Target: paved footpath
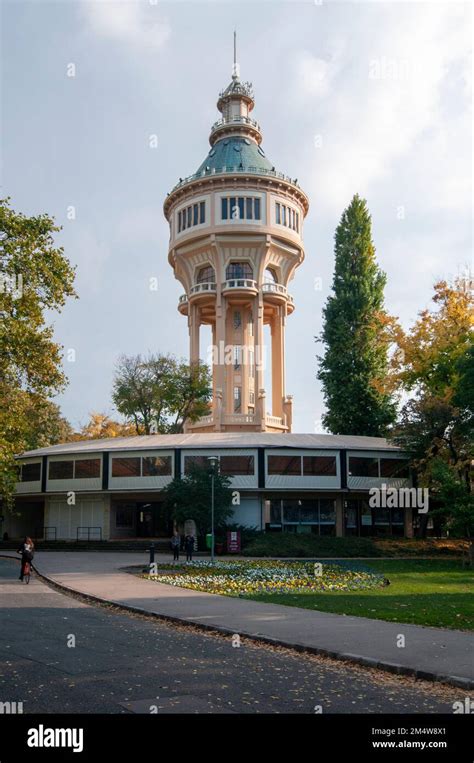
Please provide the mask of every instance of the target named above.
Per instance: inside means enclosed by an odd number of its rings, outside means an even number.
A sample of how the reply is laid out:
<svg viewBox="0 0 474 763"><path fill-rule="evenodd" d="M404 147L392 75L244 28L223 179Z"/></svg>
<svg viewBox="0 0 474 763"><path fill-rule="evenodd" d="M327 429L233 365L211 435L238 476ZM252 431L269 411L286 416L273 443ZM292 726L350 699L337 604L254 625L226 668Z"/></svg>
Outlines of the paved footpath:
<svg viewBox="0 0 474 763"><path fill-rule="evenodd" d="M430 680L444 681L468 690L474 688L474 633L425 627L302 609L198 592L141 579L120 569L125 567L147 563L148 559L145 553L103 552L38 552L35 557L35 566L40 574L66 588L122 606L208 628L323 654ZM396 647L399 634L405 635L405 648ZM172 561L168 555L158 555L156 562Z"/></svg>

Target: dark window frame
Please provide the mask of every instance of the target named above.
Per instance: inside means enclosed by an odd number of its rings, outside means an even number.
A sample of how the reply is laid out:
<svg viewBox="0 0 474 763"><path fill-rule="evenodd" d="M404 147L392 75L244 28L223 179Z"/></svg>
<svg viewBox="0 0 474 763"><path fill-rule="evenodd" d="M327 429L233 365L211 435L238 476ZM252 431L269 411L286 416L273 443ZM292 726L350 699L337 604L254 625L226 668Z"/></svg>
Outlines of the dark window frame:
<svg viewBox="0 0 474 763"><path fill-rule="evenodd" d="M302 477L302 470L301 455L270 454L267 455L267 472L269 476L293 476ZM271 465L277 460L282 461L287 460L288 466L282 470L282 467ZM290 467L295 467L299 460L299 472L293 471L294 470L289 471ZM278 467L279 471L275 471Z"/></svg>
<svg viewBox="0 0 474 763"><path fill-rule="evenodd" d="M64 460L52 461L48 461L48 481L69 480L74 479L74 459L67 460L65 458ZM54 473L55 470L60 469L59 464L64 465L70 465L71 469L71 475L67 474L59 476L52 476L52 472Z"/></svg>
<svg viewBox="0 0 474 763"><path fill-rule="evenodd" d="M111 474L112 478L118 479L127 478L136 478L141 477L141 456L132 456L122 457L116 456L111 458ZM138 474L132 473L114 473L114 466L119 466L120 461L124 467L126 461L128 463L138 461Z"/></svg>

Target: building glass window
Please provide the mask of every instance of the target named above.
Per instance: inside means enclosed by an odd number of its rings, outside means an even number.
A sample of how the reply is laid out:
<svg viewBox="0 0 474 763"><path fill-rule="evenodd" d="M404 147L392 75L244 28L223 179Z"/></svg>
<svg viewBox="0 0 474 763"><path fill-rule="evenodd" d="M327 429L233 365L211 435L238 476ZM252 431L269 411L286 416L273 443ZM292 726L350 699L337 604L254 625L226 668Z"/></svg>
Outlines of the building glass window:
<svg viewBox="0 0 474 763"><path fill-rule="evenodd" d="M210 265L208 265L200 268L197 274L196 283L215 283L215 273L214 268Z"/></svg>
<svg viewBox="0 0 474 763"><path fill-rule="evenodd" d="M252 268L250 264L246 262L232 262L227 266L226 273L226 280L241 279L253 279L253 272Z"/></svg>
<svg viewBox="0 0 474 763"><path fill-rule="evenodd" d="M337 476L336 461L336 456L303 456L303 476Z"/></svg>
<svg viewBox="0 0 474 763"><path fill-rule="evenodd" d="M192 456L185 456L184 461L184 473L189 474L193 468L205 469L209 469L209 462L207 456L202 456L194 455Z"/></svg>
<svg viewBox="0 0 474 763"><path fill-rule="evenodd" d="M315 498L315 500L303 500L299 501L299 512L298 521L303 523L319 524L319 511L318 502Z"/></svg>
<svg viewBox="0 0 474 763"><path fill-rule="evenodd" d="M146 477L149 476L171 476L171 457L169 456L162 457L156 456L148 456L142 458L142 476Z"/></svg>
<svg viewBox="0 0 474 763"><path fill-rule="evenodd" d="M334 499L319 499L319 523L321 527L321 534L333 534L332 532L330 533L322 532L322 526L331 526L331 528L334 528L336 521L336 507Z"/></svg>
<svg viewBox="0 0 474 763"><path fill-rule="evenodd" d="M270 267L265 269L264 274L264 283L277 283L277 277L275 272L272 267L271 269Z"/></svg>
<svg viewBox="0 0 474 763"><path fill-rule="evenodd" d="M275 499L270 501L270 525L282 525L282 503L280 499Z"/></svg>
<svg viewBox="0 0 474 763"><path fill-rule="evenodd" d="M268 475L282 475L301 476L301 456L268 455Z"/></svg>
<svg viewBox="0 0 474 763"><path fill-rule="evenodd" d="M354 499L347 501L345 511L345 534L367 537L374 536L387 536L392 535L399 536L403 536L404 532L404 510L397 508L370 507L368 499Z"/></svg>
<svg viewBox="0 0 474 763"><path fill-rule="evenodd" d="M53 461L49 462L48 466L49 468L48 472L48 476L49 480L73 479L74 468L74 464L73 459L69 461Z"/></svg>
<svg viewBox="0 0 474 763"><path fill-rule="evenodd" d="M409 478L409 470L408 461L401 459L380 458L380 476L386 478Z"/></svg>
<svg viewBox="0 0 474 763"><path fill-rule="evenodd" d="M242 455L236 456L224 456L220 456L220 473L227 476L252 475L255 473L254 459L254 455L246 456Z"/></svg>
<svg viewBox="0 0 474 763"><path fill-rule="evenodd" d="M241 410L241 387L235 385L234 390L234 413L239 413Z"/></svg>
<svg viewBox="0 0 474 763"><path fill-rule="evenodd" d="M299 213L292 208L278 202L275 202L275 218L276 224L287 226L296 231L299 232Z"/></svg>
<svg viewBox="0 0 474 763"><path fill-rule="evenodd" d="M116 457L112 459L112 477L141 477L140 466L141 459L138 457Z"/></svg>
<svg viewBox="0 0 474 763"><path fill-rule="evenodd" d="M255 374L254 355L254 350L249 348L248 352L249 374L249 378L255 378ZM252 403L254 403L254 400L251 400Z"/></svg>
<svg viewBox="0 0 474 763"><path fill-rule="evenodd" d="M74 473L75 479L86 479L99 478L101 470L101 459L81 459L75 461L75 469Z"/></svg>
<svg viewBox="0 0 474 763"><path fill-rule="evenodd" d="M261 202L260 198L242 196L238 197L221 197L221 220L261 220Z"/></svg>
<svg viewBox="0 0 474 763"><path fill-rule="evenodd" d="M33 482L41 480L41 463L39 462L37 463L26 463L21 465L20 480L22 482Z"/></svg>
<svg viewBox="0 0 474 763"><path fill-rule="evenodd" d="M357 457L350 456L349 461L349 475L357 477L379 477L378 462L378 458L362 457L357 456Z"/></svg>
<svg viewBox="0 0 474 763"><path fill-rule="evenodd" d="M239 311L234 311L233 316L233 325L234 329L239 329L241 326L241 312Z"/></svg>
<svg viewBox="0 0 474 763"><path fill-rule="evenodd" d="M178 233L186 229L205 222L205 202L203 201L198 203L193 204L178 212Z"/></svg>
<svg viewBox="0 0 474 763"><path fill-rule="evenodd" d="M249 394L249 403L253 406L255 403L255 393L252 391L250 391Z"/></svg>
<svg viewBox="0 0 474 763"><path fill-rule="evenodd" d="M311 533L319 535L335 535L336 523L336 508L334 499L284 499L275 499L270 502L270 509L269 513L270 527L279 527L282 523L284 532L303 533Z"/></svg>
<svg viewBox="0 0 474 763"><path fill-rule="evenodd" d="M300 516L300 510L299 501L295 499L290 499L286 500L283 500L283 523L298 523Z"/></svg>
<svg viewBox="0 0 474 763"><path fill-rule="evenodd" d="M242 349L240 345L234 345L234 368L236 369L240 369L241 367L242 353Z"/></svg>
<svg viewBox="0 0 474 763"><path fill-rule="evenodd" d="M132 529L134 526L134 521L135 505L116 505L115 512L115 527L125 529Z"/></svg>

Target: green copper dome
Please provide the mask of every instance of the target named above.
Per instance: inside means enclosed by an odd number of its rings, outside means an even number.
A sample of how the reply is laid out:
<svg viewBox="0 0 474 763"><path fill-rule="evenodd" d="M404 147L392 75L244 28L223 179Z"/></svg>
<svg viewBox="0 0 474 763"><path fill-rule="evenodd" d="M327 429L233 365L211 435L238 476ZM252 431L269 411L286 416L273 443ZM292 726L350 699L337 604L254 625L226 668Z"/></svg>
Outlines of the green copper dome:
<svg viewBox="0 0 474 763"><path fill-rule="evenodd" d="M243 137L223 137L221 140L217 141L210 150L208 155L197 170L196 176L203 172L215 170L217 172L236 170L254 172L261 170L265 172L274 169L273 165L265 156L264 152L255 142Z"/></svg>

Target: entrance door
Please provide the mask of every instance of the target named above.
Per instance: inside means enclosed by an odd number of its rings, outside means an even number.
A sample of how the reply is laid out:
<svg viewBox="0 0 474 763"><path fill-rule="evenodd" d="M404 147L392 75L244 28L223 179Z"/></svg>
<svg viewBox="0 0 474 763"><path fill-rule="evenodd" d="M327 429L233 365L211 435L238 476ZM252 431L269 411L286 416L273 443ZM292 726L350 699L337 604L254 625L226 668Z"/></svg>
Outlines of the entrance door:
<svg viewBox="0 0 474 763"><path fill-rule="evenodd" d="M153 504L147 503L137 504L137 537L154 537L154 508Z"/></svg>
<svg viewBox="0 0 474 763"><path fill-rule="evenodd" d="M163 507L163 503L157 502L150 503L148 502L139 502L136 504L137 510L137 520L136 524L137 532L137 537L171 537L173 529L173 522L165 514Z"/></svg>

